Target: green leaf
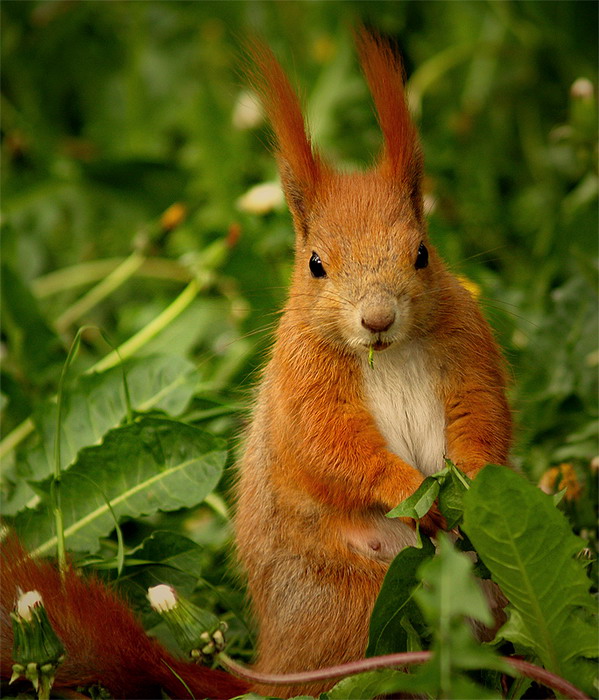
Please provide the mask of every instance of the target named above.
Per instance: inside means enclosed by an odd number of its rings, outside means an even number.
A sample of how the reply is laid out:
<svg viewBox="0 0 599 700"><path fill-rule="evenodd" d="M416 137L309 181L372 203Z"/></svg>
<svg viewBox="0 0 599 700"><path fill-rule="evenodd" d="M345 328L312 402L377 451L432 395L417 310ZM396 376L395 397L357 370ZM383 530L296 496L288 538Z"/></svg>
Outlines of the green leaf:
<svg viewBox="0 0 599 700"><path fill-rule="evenodd" d="M409 637L405 622L406 617L411 628L414 624L422 628L422 616L413 598L414 591L420 584L417 572L420 566L434 555L435 549L429 538L423 537L423 548L408 547L402 550L391 563L376 601L370 621L369 642L366 653L367 657L409 650Z"/></svg>
<svg viewBox="0 0 599 700"><path fill-rule="evenodd" d="M447 523L447 530L454 528L461 521L463 514L463 495L468 490L471 480L447 459L448 466L447 475L440 481L439 504L439 508Z"/></svg>
<svg viewBox="0 0 599 700"><path fill-rule="evenodd" d="M159 510L173 510L198 504L211 492L220 479L226 456L223 442L193 427L170 420L145 417L137 420L132 424L111 430L100 445L83 449L75 464L61 478L61 499L67 545L73 550L95 552L98 548L98 539L109 534L114 525L105 500L106 498L119 519L151 514ZM35 486L44 501L33 511L27 510L20 513L15 520L15 527L26 545L37 554L44 554L52 550L56 543L48 500L43 496L49 492L49 480ZM101 493L90 487L88 480L77 477L80 472L99 485Z"/></svg>
<svg viewBox="0 0 599 700"><path fill-rule="evenodd" d="M343 679L339 682L326 694L330 700L364 700L404 690L410 690L413 685L413 677L407 674L394 669L385 669L381 670L370 671Z"/></svg>
<svg viewBox="0 0 599 700"><path fill-rule="evenodd" d="M588 668L580 657L597 657L596 628L582 618L581 611L594 605L589 589L590 583L581 565L574 557L584 545L572 532L564 515L553 506L552 499L517 474L503 467L489 465L477 476L465 498L464 528L484 562L510 602L510 618L499 634L506 639L535 653L547 669L566 678L590 693Z"/></svg>
<svg viewBox="0 0 599 700"><path fill-rule="evenodd" d="M422 518L429 510L437 497L439 493L439 481L433 477L427 477L416 491L392 510L386 514L388 518L399 517L408 517L416 519Z"/></svg>
<svg viewBox="0 0 599 700"><path fill-rule="evenodd" d="M486 697L484 689L466 678L463 671L478 669L505 669L504 665L491 648L480 644L475 640L469 620L476 620L488 625L492 623L492 617L481 589L472 573L472 564L466 555L456 550L447 536L440 533L438 540L438 555L423 564L419 570L423 585L415 591L414 596L434 631L433 655L430 661L417 671L416 676L422 680L424 689L436 697L459 698L469 698Z"/></svg>
<svg viewBox="0 0 599 700"><path fill-rule="evenodd" d="M203 575L199 559L203 548L192 540L175 532L156 530L131 552L131 556L137 559L155 563L166 568L175 569L188 575L197 580Z"/></svg>
<svg viewBox="0 0 599 700"><path fill-rule="evenodd" d="M123 369L119 366L105 372L83 375L78 378L70 390L64 391L61 427L61 469L65 469L72 463L80 449L98 443L108 430L119 425L127 413L122 375ZM133 359L124 363L133 409L140 412L159 409L175 416L184 410L193 394L195 368L189 361L177 356L155 356L139 359ZM39 443L25 453L16 466L16 470L10 478L13 482L40 481L53 472L54 446L56 431L56 403L48 401L35 413L34 420L39 438ZM30 501L34 494L30 488L21 488L10 492L2 506L3 512L8 515L14 514Z"/></svg>
<svg viewBox="0 0 599 700"><path fill-rule="evenodd" d="M441 629L448 629L453 621L468 617L488 625L492 623L492 617L481 589L472 574L472 564L466 555L457 551L446 536L439 532L439 554L423 565L419 571L425 586L416 591L415 596L425 615L431 624L439 623Z"/></svg>
<svg viewBox="0 0 599 700"><path fill-rule="evenodd" d="M203 573L201 565L203 548L192 540L175 532L159 530L154 532L129 554L125 562L126 571L125 576L117 584L126 592L126 599L139 601L140 608L145 605L146 592L149 587L162 583L174 586L181 595L190 597Z"/></svg>

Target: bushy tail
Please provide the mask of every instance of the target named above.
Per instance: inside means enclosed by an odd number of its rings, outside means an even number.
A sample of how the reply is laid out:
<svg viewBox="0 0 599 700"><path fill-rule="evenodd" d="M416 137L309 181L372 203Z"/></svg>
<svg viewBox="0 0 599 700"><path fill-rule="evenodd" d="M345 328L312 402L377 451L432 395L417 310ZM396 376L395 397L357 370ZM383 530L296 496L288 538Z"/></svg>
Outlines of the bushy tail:
<svg viewBox="0 0 599 700"><path fill-rule="evenodd" d="M123 601L97 578L80 576L72 568L67 571L63 581L54 565L30 557L13 536L0 545L0 629L2 640L0 651L0 676L4 682L12 675L12 626L10 616L17 598L23 591L36 590L41 594L50 621L66 650L65 658L58 668L54 687L71 688L100 684L115 698L163 698L163 690L170 698L230 698L248 691L243 682L225 673L175 659L156 641L149 638L132 612Z"/></svg>

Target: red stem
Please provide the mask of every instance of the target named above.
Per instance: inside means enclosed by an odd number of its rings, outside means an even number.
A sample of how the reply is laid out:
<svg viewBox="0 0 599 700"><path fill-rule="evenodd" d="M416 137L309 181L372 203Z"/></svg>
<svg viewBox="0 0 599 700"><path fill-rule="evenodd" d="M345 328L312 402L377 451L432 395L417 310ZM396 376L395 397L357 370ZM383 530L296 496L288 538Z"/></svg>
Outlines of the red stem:
<svg viewBox="0 0 599 700"><path fill-rule="evenodd" d="M223 664L236 675L247 680L268 685L293 685L333 679L379 669L415 665L427 662L432 656L430 651L399 653L368 658L317 670L285 674L267 674L253 671L237 663L224 654L219 657ZM566 680L536 665L516 658L502 657L503 661L510 665L514 670L529 678L555 690L565 697L575 700L590 700L589 697Z"/></svg>

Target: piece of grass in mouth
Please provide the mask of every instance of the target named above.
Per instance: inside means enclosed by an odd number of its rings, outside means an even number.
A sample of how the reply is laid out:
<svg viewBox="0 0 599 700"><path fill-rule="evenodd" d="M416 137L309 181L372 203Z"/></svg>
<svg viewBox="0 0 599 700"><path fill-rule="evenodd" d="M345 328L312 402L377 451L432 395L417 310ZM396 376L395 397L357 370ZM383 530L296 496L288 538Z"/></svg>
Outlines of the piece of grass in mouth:
<svg viewBox="0 0 599 700"><path fill-rule="evenodd" d="M368 362L369 365L371 369L374 369L374 348L372 343L369 347Z"/></svg>

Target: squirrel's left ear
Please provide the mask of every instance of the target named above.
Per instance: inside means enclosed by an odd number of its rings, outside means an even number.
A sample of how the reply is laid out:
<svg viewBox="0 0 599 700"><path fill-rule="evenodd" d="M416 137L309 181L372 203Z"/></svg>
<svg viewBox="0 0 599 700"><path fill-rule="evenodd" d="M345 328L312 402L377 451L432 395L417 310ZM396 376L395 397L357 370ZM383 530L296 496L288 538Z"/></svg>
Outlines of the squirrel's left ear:
<svg viewBox="0 0 599 700"><path fill-rule="evenodd" d="M298 96L291 86L283 69L270 49L263 43L256 41L247 46L252 65L248 72L251 83L258 93L275 136L277 157L283 186L298 234L307 235L307 215L325 175L326 169L319 155L314 150L307 134Z"/></svg>
<svg viewBox="0 0 599 700"><path fill-rule="evenodd" d="M410 196L418 221L423 218L423 208L421 186L423 169L422 156L416 129L409 112L404 89L404 74L403 65L400 58L386 40L361 27L354 34L362 68L375 104L378 120L383 134L384 144L378 167L384 176L398 185Z"/></svg>

